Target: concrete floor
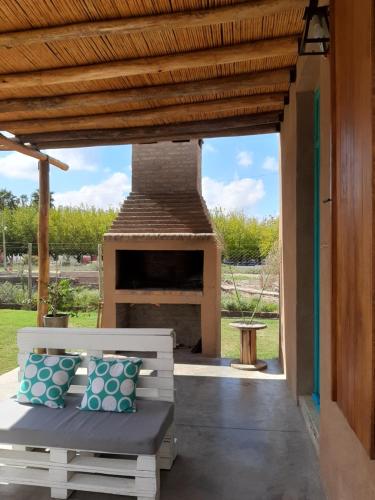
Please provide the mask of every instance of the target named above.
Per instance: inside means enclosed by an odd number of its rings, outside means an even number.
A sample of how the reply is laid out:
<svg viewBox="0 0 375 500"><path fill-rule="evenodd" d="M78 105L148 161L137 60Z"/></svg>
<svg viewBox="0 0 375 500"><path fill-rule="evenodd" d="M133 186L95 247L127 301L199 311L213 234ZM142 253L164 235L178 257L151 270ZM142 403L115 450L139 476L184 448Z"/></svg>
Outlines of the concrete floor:
<svg viewBox="0 0 375 500"><path fill-rule="evenodd" d="M195 355L192 365L191 355L176 352L176 375L177 397L176 413L177 435L179 442L179 454L171 472L163 471L161 477L161 500L321 500L325 499L320 482L318 461L300 412L289 394L284 377L280 372L276 363L272 363L266 372L245 372L232 369L225 360L206 360ZM49 500L49 489L0 484L0 500ZM13 393L16 386L15 371L0 377L0 398ZM77 492L70 498L85 500L114 500L116 496ZM120 500L132 497L116 497Z"/></svg>

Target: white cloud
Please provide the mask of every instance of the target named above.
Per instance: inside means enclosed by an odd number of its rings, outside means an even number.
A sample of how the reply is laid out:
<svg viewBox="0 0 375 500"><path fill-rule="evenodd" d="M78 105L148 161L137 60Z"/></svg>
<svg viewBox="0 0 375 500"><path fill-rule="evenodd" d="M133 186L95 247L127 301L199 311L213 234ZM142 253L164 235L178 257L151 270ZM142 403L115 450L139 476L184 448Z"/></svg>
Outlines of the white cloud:
<svg viewBox="0 0 375 500"><path fill-rule="evenodd" d="M12 152L0 157L0 175L8 178L17 179L21 179L37 181L38 177L38 161L35 159L25 155L20 154L15 152Z"/></svg>
<svg viewBox="0 0 375 500"><path fill-rule="evenodd" d="M215 153L218 152L218 149L212 144L208 142L204 142L203 145L203 151L211 153Z"/></svg>
<svg viewBox="0 0 375 500"><path fill-rule="evenodd" d="M227 212L232 211L246 211L264 197L265 191L263 181L250 178L237 179L227 183L221 182L208 177L203 177L203 194L209 208L220 208Z"/></svg>
<svg viewBox="0 0 375 500"><path fill-rule="evenodd" d="M83 186L79 190L63 192L59 193L59 192L54 193L54 198L56 206L81 206L81 205L99 208L108 208L110 207L117 208L127 195L131 188L129 177L124 173L120 172L116 172L101 183Z"/></svg>
<svg viewBox="0 0 375 500"><path fill-rule="evenodd" d="M93 153L87 149L81 148L74 149L58 149L46 150L45 152L51 156L58 158L59 160L68 164L71 171L79 171L94 172L98 170L98 167L95 163L91 158Z"/></svg>
<svg viewBox="0 0 375 500"><path fill-rule="evenodd" d="M10 152L0 157L0 174L6 178L37 181L38 177L38 160L16 152ZM83 149L58 149L56 150L47 150L46 153L55 157L69 165L71 171L77 171L94 172L98 170L98 166L91 160L92 153Z"/></svg>
<svg viewBox="0 0 375 500"><path fill-rule="evenodd" d="M264 161L262 167L264 169L269 171L276 172L279 170L279 164L278 160L274 157L270 156L267 156Z"/></svg>
<svg viewBox="0 0 375 500"><path fill-rule="evenodd" d="M253 156L252 152L244 150L245 151L240 151L236 156L236 158L238 165L244 167L248 167L252 165L253 161Z"/></svg>

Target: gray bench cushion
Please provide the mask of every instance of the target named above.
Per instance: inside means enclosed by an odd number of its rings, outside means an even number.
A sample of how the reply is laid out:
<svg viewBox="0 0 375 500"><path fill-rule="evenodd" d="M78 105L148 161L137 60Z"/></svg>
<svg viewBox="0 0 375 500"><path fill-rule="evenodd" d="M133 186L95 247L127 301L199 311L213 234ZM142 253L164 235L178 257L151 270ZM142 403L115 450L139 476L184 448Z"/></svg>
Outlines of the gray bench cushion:
<svg viewBox="0 0 375 500"><path fill-rule="evenodd" d="M137 400L137 413L132 414L103 412L81 411L76 408L82 399L82 395L67 395L66 400L66 407L62 409L52 409L43 406L19 404L13 398L0 402L0 443L7 444L19 444L40 447L57 447L72 449L113 453L136 454L155 454L159 448L166 433L173 420L173 404L161 401Z"/></svg>

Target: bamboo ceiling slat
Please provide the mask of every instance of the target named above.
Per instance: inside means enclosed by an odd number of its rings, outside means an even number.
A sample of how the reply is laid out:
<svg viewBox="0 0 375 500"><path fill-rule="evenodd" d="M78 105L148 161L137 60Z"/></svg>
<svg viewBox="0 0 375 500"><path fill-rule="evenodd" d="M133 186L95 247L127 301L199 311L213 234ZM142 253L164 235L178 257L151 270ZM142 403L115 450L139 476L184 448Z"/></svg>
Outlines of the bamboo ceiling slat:
<svg viewBox="0 0 375 500"><path fill-rule="evenodd" d="M0 76L13 74L99 64L148 57L153 57L201 51L256 41L291 36L297 37L303 31L303 8L294 8L276 14L245 20L200 26L159 31L134 32L126 35L111 35L69 39L9 48L0 47ZM183 96L152 98L113 104L108 103L100 104L93 103L86 107L55 109L51 106L45 109L20 109L10 112L0 108L0 122L17 121L25 123L22 127L9 130L14 133L26 130L28 122L41 120L99 116L107 114L157 110L150 118L134 118L130 126L170 125L181 121L177 114L157 113L158 109L180 106L194 106L200 103L213 103L209 111L186 113L185 121L198 121L230 117L283 109L283 102L256 105L238 106L232 109L223 109L222 100L249 98L254 95L288 91L288 82L275 84L266 84L259 87L189 95ZM239 4L240 0L123 0L3 0L0 3L0 33L58 26L75 23L171 13L213 8ZM49 84L24 87L3 87L0 91L0 100L15 98L48 97L161 85L210 79L283 68L295 67L297 54L289 54L199 67L195 66L169 71L119 76L101 78L62 83L51 83L59 80L48 80ZM105 127L98 120L97 129L115 127L108 117Z"/></svg>
<svg viewBox="0 0 375 500"><path fill-rule="evenodd" d="M220 0L216 1L186 0L178 1L160 0L156 1L152 0L145 1L139 0L56 0L52 1L40 0L3 0L0 4L0 31L8 31L51 26L90 21L98 21L102 19L112 19L124 17L165 14L176 12L220 7L242 3L242 0Z"/></svg>
<svg viewBox="0 0 375 500"><path fill-rule="evenodd" d="M270 94L257 95L224 99L199 103L168 106L151 109L147 109L88 116L84 115L77 117L69 117L52 119L39 119L12 121L0 121L0 129L9 131L17 135L47 131L72 130L90 129L95 128L98 123L100 123L100 128L116 128L146 125L153 125L158 123L163 119L175 121L181 121L188 116L195 116L207 112L215 112L218 110L231 110L244 107L256 110L260 106L275 105L281 107L284 102L285 93L275 93Z"/></svg>
<svg viewBox="0 0 375 500"><path fill-rule="evenodd" d="M119 90L124 88L139 87L150 85L157 85L207 79L244 73L249 73L274 69L278 69L295 66L296 60L296 56L279 56L259 60L247 61L240 63L233 63L216 66L211 66L203 68L196 68L189 70L180 70L169 72L156 74L138 75L121 78L109 79L60 85L31 87L25 88L12 88L0 92L0 99L4 99L10 97L30 97L59 95L107 90Z"/></svg>
<svg viewBox="0 0 375 500"><path fill-rule="evenodd" d="M284 36L300 34L301 28L301 12L296 15L287 16L281 29L265 29L265 25L259 20L231 23L226 23L219 25L141 34L134 34L123 36L111 36L80 39L7 49L0 47L0 73L28 71L69 66L89 64L140 57L156 56L231 45L235 44Z"/></svg>
<svg viewBox="0 0 375 500"><path fill-rule="evenodd" d="M44 118L81 116L83 112L87 116L98 114L109 113L142 109L150 109L162 106L167 106L181 104L192 104L200 102L206 102L219 100L234 97L247 96L270 93L279 92L287 93L289 88L289 83L281 83L270 86L264 86L252 89L233 91L228 91L206 95L194 96L188 96L176 98L138 101L134 100L130 103L84 107L74 107L69 109L63 110L44 109L28 111L8 112L0 112L0 120L16 120Z"/></svg>
<svg viewBox="0 0 375 500"><path fill-rule="evenodd" d="M218 8L176 12L159 15L152 15L111 19L102 19L95 21L58 25L41 28L15 31L0 33L0 47L8 48L22 46L78 39L121 35L127 35L135 33L149 33L187 28L191 30L200 26L217 26L224 23L246 21L256 21L267 16L274 16L285 11L289 12L295 10L304 8L306 0L252 0L229 6L222 6Z"/></svg>

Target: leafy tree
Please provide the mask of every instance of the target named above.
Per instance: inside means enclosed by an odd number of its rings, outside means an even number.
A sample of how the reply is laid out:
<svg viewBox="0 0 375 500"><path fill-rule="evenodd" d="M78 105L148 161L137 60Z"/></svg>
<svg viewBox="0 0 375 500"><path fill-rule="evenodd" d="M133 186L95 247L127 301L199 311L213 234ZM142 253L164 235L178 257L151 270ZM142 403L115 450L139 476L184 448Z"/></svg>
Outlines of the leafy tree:
<svg viewBox="0 0 375 500"><path fill-rule="evenodd" d="M234 212L227 214L220 210L213 211L212 216L216 230L222 242L224 259L237 263L253 261L261 261L268 255L274 243L278 238L278 218L269 218L262 220L245 216L242 212Z"/></svg>
<svg viewBox="0 0 375 500"><path fill-rule="evenodd" d="M27 195L23 194L22 194L19 199L20 201L20 206L25 207L26 205L27 207L29 203L29 199Z"/></svg>
<svg viewBox="0 0 375 500"><path fill-rule="evenodd" d="M38 206L39 204L39 189L36 189L31 195L30 200L30 204L33 206ZM50 208L52 208L54 207L54 203L53 192L50 192L50 200L49 204Z"/></svg>
<svg viewBox="0 0 375 500"><path fill-rule="evenodd" d="M0 192L0 209L3 210L6 208L10 209L14 209L18 207L20 200L12 192L5 189L1 189Z"/></svg>
<svg viewBox="0 0 375 500"><path fill-rule="evenodd" d="M80 261L85 254L96 255L98 243L102 241L104 233L108 230L117 213L112 210L101 210L83 207L76 208L64 207L50 209L49 226L49 242L50 254L55 258L61 255L72 256ZM271 217L261 220L249 217L240 212L226 213L217 209L212 215L215 227L223 246L223 258L237 263L253 261L262 262L273 248L274 242L278 240L278 218ZM38 209L34 203L25 207L21 205L14 209L6 207L3 211L4 221L7 227L7 241L9 252L15 254L27 253L27 243L37 243L37 231Z"/></svg>

